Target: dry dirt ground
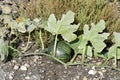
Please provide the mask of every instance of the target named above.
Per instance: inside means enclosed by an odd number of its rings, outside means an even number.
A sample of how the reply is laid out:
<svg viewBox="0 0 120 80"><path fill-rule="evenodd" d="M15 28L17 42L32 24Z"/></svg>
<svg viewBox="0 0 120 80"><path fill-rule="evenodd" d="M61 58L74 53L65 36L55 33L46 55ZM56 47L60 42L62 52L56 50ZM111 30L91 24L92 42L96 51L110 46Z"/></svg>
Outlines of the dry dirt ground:
<svg viewBox="0 0 120 80"><path fill-rule="evenodd" d="M57 64L53 62L48 58L44 56L30 56L32 57L28 56L30 57L20 57L16 59L14 59L6 63L1 63L0 68L0 80L120 80L120 72L118 71L106 68L99 68L84 66L85 65L70 66L67 68L66 68L62 65L61 64Z"/></svg>

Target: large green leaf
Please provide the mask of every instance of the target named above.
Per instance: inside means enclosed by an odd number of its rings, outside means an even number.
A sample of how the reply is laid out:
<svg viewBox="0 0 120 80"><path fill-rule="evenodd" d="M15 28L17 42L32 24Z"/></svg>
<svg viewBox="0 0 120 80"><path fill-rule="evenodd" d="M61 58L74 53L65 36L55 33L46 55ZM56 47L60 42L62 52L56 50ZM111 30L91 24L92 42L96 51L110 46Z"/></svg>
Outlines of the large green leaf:
<svg viewBox="0 0 120 80"><path fill-rule="evenodd" d="M104 20L101 20L100 22L95 25L94 23L91 24L91 28L89 30L89 26L87 25L84 26L84 30L83 39L83 43L86 43L86 45L88 41L90 41L96 52L100 52L104 49L106 45L105 46L104 40L107 39L108 35L109 37L109 33L101 33L105 28L105 24ZM82 45L81 46L82 42L80 45L80 48L83 48L85 46L81 47Z"/></svg>
<svg viewBox="0 0 120 80"><path fill-rule="evenodd" d="M8 56L8 49L7 45L3 39L4 38L0 38L0 57L1 61L6 60Z"/></svg>
<svg viewBox="0 0 120 80"><path fill-rule="evenodd" d="M71 23L73 23L74 19L74 13L71 11L69 11L65 14L63 14L61 20L57 20L54 14L51 14L49 18L48 19L48 25L45 29L50 32L54 35L57 34L57 35L60 34L62 35L63 39L69 42L70 42L76 39L78 37L72 32L74 32L78 29L79 25L80 24L76 25L72 25Z"/></svg>

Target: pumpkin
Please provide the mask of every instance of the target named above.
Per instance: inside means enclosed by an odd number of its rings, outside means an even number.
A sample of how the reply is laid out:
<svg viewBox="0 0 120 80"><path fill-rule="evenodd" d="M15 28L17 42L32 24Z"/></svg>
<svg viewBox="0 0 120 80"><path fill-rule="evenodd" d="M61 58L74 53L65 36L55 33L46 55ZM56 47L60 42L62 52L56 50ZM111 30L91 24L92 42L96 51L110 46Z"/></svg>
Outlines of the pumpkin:
<svg viewBox="0 0 120 80"><path fill-rule="evenodd" d="M58 41L56 47L56 52L55 57L62 61L66 63L66 62L70 61L70 60L72 57L73 56L71 47L66 43L63 41ZM51 42L49 46L48 47L48 53L50 53L50 55L53 55L54 42Z"/></svg>

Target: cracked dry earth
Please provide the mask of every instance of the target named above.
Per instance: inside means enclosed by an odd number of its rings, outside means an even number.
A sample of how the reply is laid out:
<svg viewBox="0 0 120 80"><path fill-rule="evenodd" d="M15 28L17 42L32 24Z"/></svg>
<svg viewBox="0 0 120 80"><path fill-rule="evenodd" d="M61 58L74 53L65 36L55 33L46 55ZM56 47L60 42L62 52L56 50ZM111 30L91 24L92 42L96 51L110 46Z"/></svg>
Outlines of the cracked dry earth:
<svg viewBox="0 0 120 80"><path fill-rule="evenodd" d="M85 65L70 66L67 68L66 69L63 65L52 62L50 59L44 56L30 56L28 57L20 57L16 59L14 59L6 63L2 63L1 61L0 66L0 80L120 80L120 73L119 71L111 70L113 69L103 68L96 68L93 66L94 67L83 66Z"/></svg>

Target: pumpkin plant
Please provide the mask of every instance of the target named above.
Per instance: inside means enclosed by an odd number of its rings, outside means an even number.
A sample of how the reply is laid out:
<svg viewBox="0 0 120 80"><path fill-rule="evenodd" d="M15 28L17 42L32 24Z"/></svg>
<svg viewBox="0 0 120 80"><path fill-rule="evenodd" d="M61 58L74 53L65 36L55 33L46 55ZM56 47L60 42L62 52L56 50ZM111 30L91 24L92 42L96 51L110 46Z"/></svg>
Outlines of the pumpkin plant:
<svg viewBox="0 0 120 80"><path fill-rule="evenodd" d="M74 25L76 24L72 24L74 21L74 16L75 14L71 11L69 11L65 14L63 14L61 20L57 20L54 14L51 14L48 19L47 25L48 26L44 29L50 32L51 33L53 34L51 35L55 35L55 40L54 44L53 53L52 51L53 56L56 56L56 49L57 45L56 47L57 43L58 35L61 35L64 40L70 42L76 39L77 37L73 32L77 31L78 28L80 24Z"/></svg>
<svg viewBox="0 0 120 80"><path fill-rule="evenodd" d="M98 56L98 53L102 53L101 52L106 46L104 42L107 38L109 35L109 33L106 33L102 31L105 29L105 24L104 20L101 20L101 21L96 24L96 26L93 22L91 25L91 28L86 24L83 29L83 34L78 37L78 41L76 42L70 43L70 46L73 48L76 53L74 54L77 54L73 57L72 62L74 60L77 55L78 54L82 54L82 62L84 62L84 59L85 55L92 57L94 54L94 56Z"/></svg>
<svg viewBox="0 0 120 80"><path fill-rule="evenodd" d="M25 52L27 50L29 43L31 32L32 32L36 29L39 28L40 32L39 31L40 40L42 44L42 49L44 49L44 43L43 45L42 35L41 37L42 33L40 28L44 28L40 25L42 25L41 22L42 21L41 18L36 18L32 20L31 20L28 18L26 18L20 17L15 20L13 20L11 16L8 15L7 17L5 14L4 19L4 23L7 23L11 30L11 34L16 34L17 35L16 31L17 32L23 33L22 34L26 33L30 34L28 35L28 39L27 44L23 52Z"/></svg>

